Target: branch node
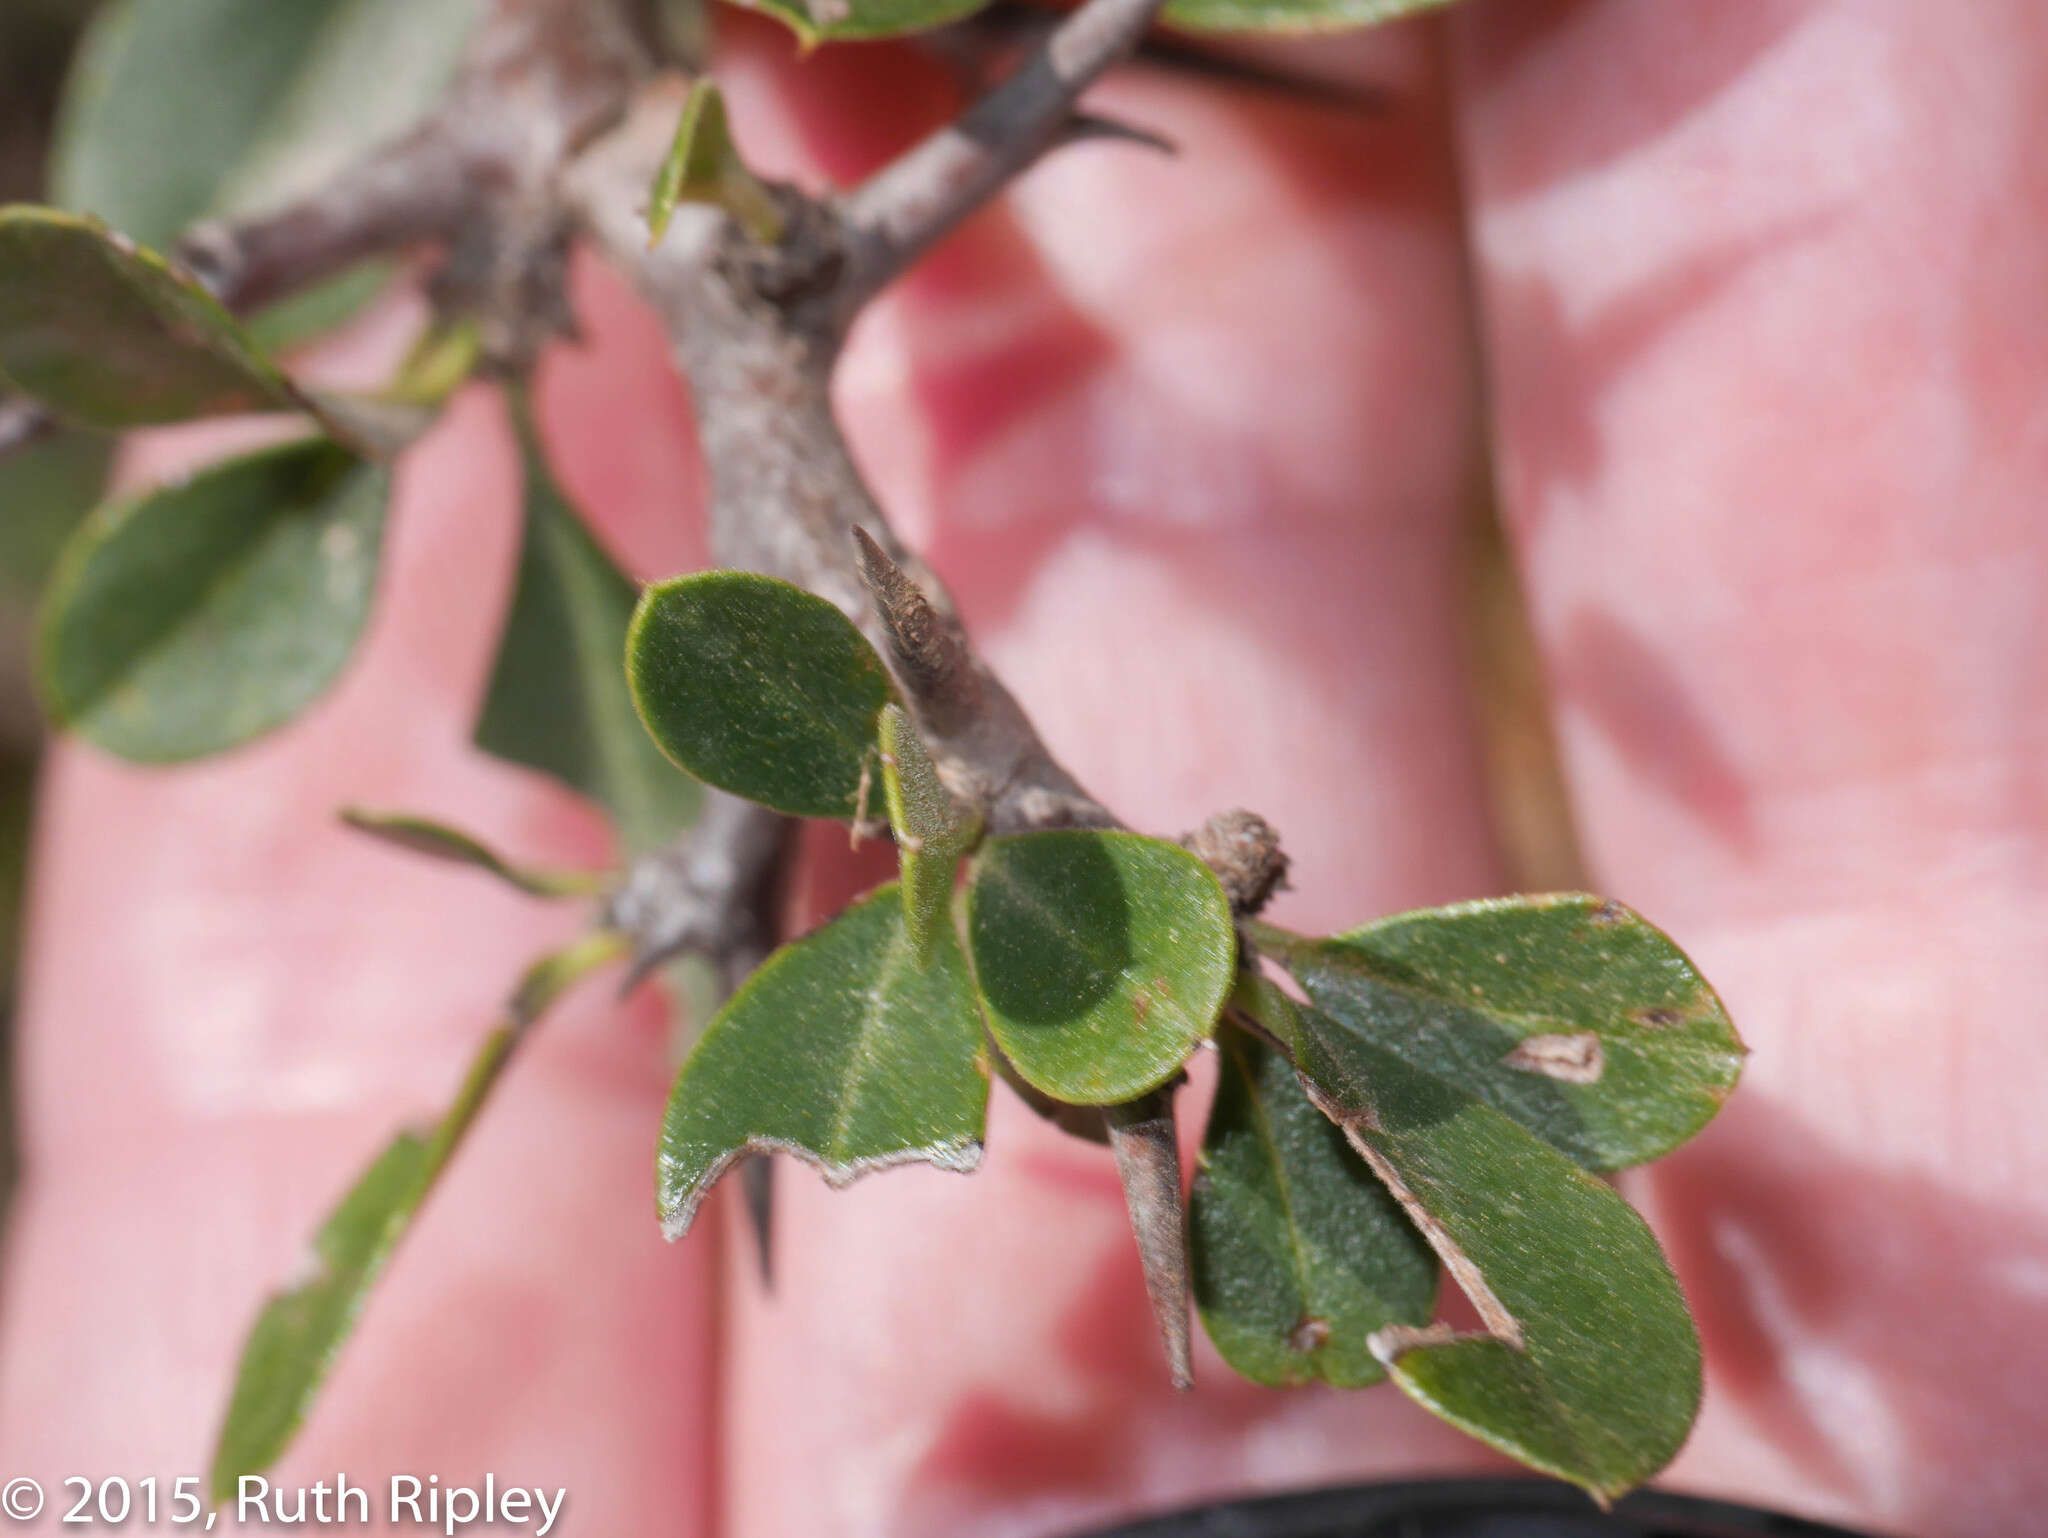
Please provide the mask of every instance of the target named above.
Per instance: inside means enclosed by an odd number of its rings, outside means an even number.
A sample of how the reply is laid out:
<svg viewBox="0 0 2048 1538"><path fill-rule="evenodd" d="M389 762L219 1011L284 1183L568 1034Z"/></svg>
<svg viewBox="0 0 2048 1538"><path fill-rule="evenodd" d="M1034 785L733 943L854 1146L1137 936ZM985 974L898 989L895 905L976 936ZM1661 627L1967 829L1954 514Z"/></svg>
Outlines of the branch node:
<svg viewBox="0 0 2048 1538"><path fill-rule="evenodd" d="M1237 918L1256 917L1276 891L1285 886L1289 863L1276 830L1263 818L1249 810L1237 809L1216 814L1179 841L1217 874Z"/></svg>

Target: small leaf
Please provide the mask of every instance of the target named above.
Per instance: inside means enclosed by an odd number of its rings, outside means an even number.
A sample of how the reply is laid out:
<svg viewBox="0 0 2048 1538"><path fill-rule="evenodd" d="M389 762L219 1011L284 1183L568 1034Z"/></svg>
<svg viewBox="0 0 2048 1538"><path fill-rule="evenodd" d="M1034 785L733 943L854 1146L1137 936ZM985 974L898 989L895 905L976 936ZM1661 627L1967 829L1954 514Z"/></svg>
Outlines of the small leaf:
<svg viewBox="0 0 2048 1538"><path fill-rule="evenodd" d="M316 1234L305 1263L306 1277L268 1300L245 1343L233 1395L217 1441L210 1486L217 1503L233 1498L240 1476L261 1472L276 1461L295 1435L374 1285L419 1207L476 1117L521 1038L521 1029L573 982L624 952L618 936L596 933L538 961L524 975L508 1012L512 1018L488 1037L466 1075L455 1100L431 1132L402 1132L359 1179Z"/></svg>
<svg viewBox="0 0 2048 1538"><path fill-rule="evenodd" d="M449 825L414 815L349 806L340 812L341 820L351 827L398 846L426 856L482 869L529 895L546 898L591 896L603 889L605 878L602 873L544 869L511 864L475 838Z"/></svg>
<svg viewBox="0 0 2048 1538"><path fill-rule="evenodd" d="M701 77L693 83L684 104L672 146L659 171L650 196L648 219L651 245L660 241L680 200L723 207L755 240L772 245L782 238L783 218L765 184L746 166L732 140L721 92L714 81Z"/></svg>
<svg viewBox="0 0 2048 1538"><path fill-rule="evenodd" d="M821 42L893 37L942 25L982 10L991 0L739 0L749 8L766 13L785 23L807 47Z"/></svg>
<svg viewBox="0 0 2048 1538"><path fill-rule="evenodd" d="M20 389L80 424L115 430L236 412L305 409L306 403L237 323L198 284L157 255L87 219L42 208L17 205L0 209L0 368Z"/></svg>
<svg viewBox="0 0 2048 1538"><path fill-rule="evenodd" d="M1371 27L1444 7L1452 0L1172 0L1163 13L1168 24L1200 30L1287 33L1311 33Z"/></svg>
<svg viewBox="0 0 2048 1538"><path fill-rule="evenodd" d="M996 1042L1020 1074L1040 1090L1070 1104L1112 1104L1127 1101L1168 1081L1215 1022L1235 970L1237 944L1227 900L1209 868L1177 845L1124 832L1057 830L989 840L977 857L967 900L968 930L977 983Z"/></svg>
<svg viewBox="0 0 2048 1538"><path fill-rule="evenodd" d="M1587 1167L1612 1170L1655 1159L1690 1138L1713 1116L1739 1078L1744 1049L1712 988L1668 937L1623 906L1581 894L1490 900L1402 914L1330 940L1308 941L1259 925L1254 938L1289 967L1317 1005L1415 1065L1466 1087Z"/></svg>
<svg viewBox="0 0 2048 1538"><path fill-rule="evenodd" d="M524 414L518 411L526 468L525 521L516 588L474 740L488 753L551 775L598 802L613 815L625 848L636 853L662 844L695 820L702 789L658 753L637 719L621 665L637 589L603 550L554 485Z"/></svg>
<svg viewBox="0 0 2048 1538"><path fill-rule="evenodd" d="M1204 1325L1226 1362L1255 1381L1280 1387L1321 1379L1347 1389L1379 1382L1386 1373L1368 1345L1372 1333L1392 1324L1422 1325L1430 1319L1437 1291L1437 1261L1393 1199L1346 1143L1342 1133L1310 1103L1287 1059L1245 1031L1229 1026L1218 1033L1222 1072L1190 1200L1195 1290Z"/></svg>
<svg viewBox="0 0 2048 1538"><path fill-rule="evenodd" d="M827 601L774 578L736 571L713 571L653 584L642 597L627 639L627 670L639 715L665 754L704 782L791 815L844 819L855 816L873 767L879 714L893 690L881 658L843 613Z"/></svg>
<svg viewBox="0 0 2048 1538"><path fill-rule="evenodd" d="M1451 1423L1535 1468L1580 1485L1606 1502L1664 1468L1682 1444L1697 1412L1701 1387L1699 1343L1681 1292L1649 1229L1613 1189L1492 1106L1413 1066L1354 1029L1310 1007L1293 1014L1295 1060L1317 1099L1397 1198L1480 1313L1488 1335L1458 1337L1444 1327L1382 1329L1370 1343L1403 1391Z"/></svg>
<svg viewBox="0 0 2048 1538"><path fill-rule="evenodd" d="M899 856L906 921L913 946L923 954L933 933L944 925L959 860L979 836L982 820L977 811L958 802L943 785L908 715L897 704L886 705L878 722L884 793Z"/></svg>
<svg viewBox="0 0 2048 1538"><path fill-rule="evenodd" d="M917 1160L962 1172L979 1163L989 1089L981 1026L963 957L949 929L940 929L929 956L920 962L908 935L900 898L893 885L883 887L821 928L780 950L742 986L708 1027L675 1081L663 1128L657 1176L662 1220L671 1239L686 1232L706 1191L742 1152L775 1150L799 1155L837 1187L875 1169Z"/></svg>
<svg viewBox="0 0 2048 1538"><path fill-rule="evenodd" d="M69 545L54 575L40 621L40 678L51 715L108 751L141 762L175 762L229 749L286 723L326 690L342 669L366 620L375 584L389 488L389 474L323 439L300 439L210 467L188 480L96 511Z"/></svg>

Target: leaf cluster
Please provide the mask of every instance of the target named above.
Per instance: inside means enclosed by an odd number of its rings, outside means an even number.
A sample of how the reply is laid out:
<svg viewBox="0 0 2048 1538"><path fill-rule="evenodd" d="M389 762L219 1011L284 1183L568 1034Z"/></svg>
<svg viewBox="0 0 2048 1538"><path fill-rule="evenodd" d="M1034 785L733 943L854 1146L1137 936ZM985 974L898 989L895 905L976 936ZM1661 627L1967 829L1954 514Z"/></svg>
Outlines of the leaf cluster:
<svg viewBox="0 0 2048 1538"><path fill-rule="evenodd" d="M1649 1230L1602 1176L1661 1156L1700 1130L1737 1081L1743 1050L1715 994L1669 938L1620 905L1581 895L1504 899L1399 915L1332 938L1296 935L1235 912L1217 875L1183 844L1116 829L1060 827L994 835L920 731L916 708L854 619L822 598L762 575L715 571L637 587L558 489L515 387L526 494L516 586L474 736L481 749L591 797L609 812L629 861L688 830L710 786L789 816L834 819L893 839L899 878L775 953L719 1007L679 1069L663 1123L656 1176L662 1226L682 1235L720 1175L749 1153L787 1152L839 1183L905 1161L971 1171L982 1157L991 1077L999 1072L1062 1125L1102 1124L1176 1085L1196 1052L1214 1049L1218 1084L1187 1209L1195 1304L1222 1360L1259 1383L1362 1387L1385 1379L1454 1425L1605 1500L1650 1476L1674 1455L1697 1412L1700 1347L1681 1293ZM296 421L298 435L94 512L60 558L44 604L37 666L52 717L109 751L139 762L174 763L245 746L304 712L339 677L373 607L394 455L428 422L477 357L461 325L439 325L379 395L347 398L306 389L274 355L298 321L231 316L192 275L153 251L193 218L286 197L424 109L475 12L470 0L119 0L96 26L71 97L53 208L0 209L0 376L85 432L263 411ZM246 1348L217 1453L215 1494L277 1458L309 1405L372 1284L529 1028L564 987L628 949L599 901L591 932L521 978L447 1114L386 1148L316 1235L306 1275L268 1303ZM709 201L772 241L778 205L734 154L716 90L697 89L650 203L655 235L679 201ZM411 851L468 865L542 899L606 896L619 873L534 870L429 817L355 809L351 824ZM959 17L981 0L755 0L810 40L883 35ZM1374 22L1439 0L1175 0L1167 15L1184 26L1298 28ZM1446 1273L1480 1314L1475 1333L1433 1322ZM381 280L375 271L323 300L330 321ZM247 36L231 90L210 61ZM182 123L177 153L137 153ZM366 105L361 82L382 68L388 89Z"/></svg>

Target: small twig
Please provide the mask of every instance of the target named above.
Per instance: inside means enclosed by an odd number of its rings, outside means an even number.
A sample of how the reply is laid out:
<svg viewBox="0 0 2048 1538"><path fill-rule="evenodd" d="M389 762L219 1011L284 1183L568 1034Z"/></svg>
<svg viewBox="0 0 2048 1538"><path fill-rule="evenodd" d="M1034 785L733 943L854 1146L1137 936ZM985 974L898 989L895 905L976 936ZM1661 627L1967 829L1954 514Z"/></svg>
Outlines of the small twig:
<svg viewBox="0 0 2048 1538"><path fill-rule="evenodd" d="M872 296L1061 139L1080 96L1101 73L1136 49L1164 0L1091 0L1064 20L1010 78L955 121L925 139L842 200L840 209L847 231L848 268L837 293L839 320L847 324Z"/></svg>
<svg viewBox="0 0 2048 1538"><path fill-rule="evenodd" d="M772 921L759 900L778 863L789 821L769 810L721 791L707 789L699 820L679 842L637 858L605 905L602 922L633 939L633 960L626 986L632 987L665 962L686 951L706 956L720 972L722 983L730 992L773 943Z"/></svg>
<svg viewBox="0 0 2048 1538"><path fill-rule="evenodd" d="M1189 1256L1172 1091L1170 1087L1107 1111L1108 1134L1140 1255L1153 1312L1162 1336L1174 1387L1192 1388Z"/></svg>

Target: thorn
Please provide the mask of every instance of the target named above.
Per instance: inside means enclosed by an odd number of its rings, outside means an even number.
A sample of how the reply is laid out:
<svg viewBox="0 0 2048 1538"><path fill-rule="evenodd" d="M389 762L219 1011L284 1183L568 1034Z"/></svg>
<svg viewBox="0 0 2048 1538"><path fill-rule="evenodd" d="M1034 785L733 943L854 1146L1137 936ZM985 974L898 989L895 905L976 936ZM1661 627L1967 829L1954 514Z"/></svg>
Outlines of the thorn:
<svg viewBox="0 0 2048 1538"><path fill-rule="evenodd" d="M854 527L858 571L888 638L898 674L922 717L941 736L979 705L980 683L961 639L918 586L863 528Z"/></svg>
<svg viewBox="0 0 2048 1538"><path fill-rule="evenodd" d="M1075 112L1070 117L1061 132L1059 142L1063 145L1092 141L1109 141L1126 143L1152 149L1170 158L1177 158L1179 154L1178 144L1163 133L1102 114Z"/></svg>
<svg viewBox="0 0 2048 1538"><path fill-rule="evenodd" d="M1174 1387L1192 1389L1189 1253L1173 1104L1170 1090L1155 1092L1129 1104L1109 1108L1107 1116L1110 1141Z"/></svg>
<svg viewBox="0 0 2048 1538"><path fill-rule="evenodd" d="M740 1171L743 1194L750 1227L753 1235L760 1279L764 1290L773 1291L772 1225L774 1199L773 1164L769 1155L757 1153L744 1158Z"/></svg>

